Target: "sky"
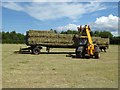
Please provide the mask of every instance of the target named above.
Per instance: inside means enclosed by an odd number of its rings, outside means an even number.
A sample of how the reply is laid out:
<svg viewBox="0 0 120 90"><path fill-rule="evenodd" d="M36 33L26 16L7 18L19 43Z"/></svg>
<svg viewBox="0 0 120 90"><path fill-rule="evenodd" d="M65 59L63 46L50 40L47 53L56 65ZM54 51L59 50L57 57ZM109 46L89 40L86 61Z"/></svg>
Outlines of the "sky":
<svg viewBox="0 0 120 90"><path fill-rule="evenodd" d="M7 1L2 2L2 6L0 4L0 7L2 7L2 29L4 31L11 31L15 30L16 32L25 34L27 30L48 30L53 29L59 31L57 32L64 31L65 31L69 29L73 30L77 30L77 27L81 25L90 25L90 26L93 31L98 30L100 31L105 30L109 31L115 36L119 35L118 34L118 2L96 2L92 1L88 2L79 2L76 0L75 2L71 0L71 1L64 0L64 2L62 2L59 0L59 2L55 2L51 1L50 2L46 0L41 0L44 2L38 2L38 0L32 0L28 2L22 2L24 1L15 2L14 0L12 1Z"/></svg>

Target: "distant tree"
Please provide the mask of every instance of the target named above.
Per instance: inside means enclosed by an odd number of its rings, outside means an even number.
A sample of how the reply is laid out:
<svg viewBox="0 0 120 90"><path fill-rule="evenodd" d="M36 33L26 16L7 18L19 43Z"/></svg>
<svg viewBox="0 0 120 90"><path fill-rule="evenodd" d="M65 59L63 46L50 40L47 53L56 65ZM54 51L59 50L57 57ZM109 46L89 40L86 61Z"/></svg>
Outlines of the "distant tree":
<svg viewBox="0 0 120 90"><path fill-rule="evenodd" d="M58 33L57 30L54 30L55 33Z"/></svg>
<svg viewBox="0 0 120 90"><path fill-rule="evenodd" d="M115 36L117 37L112 37L110 40L110 44L119 44L120 46L120 36Z"/></svg>
<svg viewBox="0 0 120 90"><path fill-rule="evenodd" d="M94 36L99 37L100 32L98 31L94 31L93 35L94 33Z"/></svg>
<svg viewBox="0 0 120 90"><path fill-rule="evenodd" d="M79 31L73 30L73 34L77 34L78 32Z"/></svg>
<svg viewBox="0 0 120 90"><path fill-rule="evenodd" d="M57 30L50 29L51 32L58 33Z"/></svg>
<svg viewBox="0 0 120 90"><path fill-rule="evenodd" d="M73 34L72 30L67 30L67 34Z"/></svg>
<svg viewBox="0 0 120 90"><path fill-rule="evenodd" d="M65 31L61 31L61 34L67 34L67 32Z"/></svg>
<svg viewBox="0 0 120 90"><path fill-rule="evenodd" d="M68 30L66 31L61 31L61 34L77 34L79 32L75 30Z"/></svg>
<svg viewBox="0 0 120 90"><path fill-rule="evenodd" d="M2 32L0 32L0 45L2 42Z"/></svg>
<svg viewBox="0 0 120 90"><path fill-rule="evenodd" d="M53 31L53 29L50 29L50 31Z"/></svg>
<svg viewBox="0 0 120 90"><path fill-rule="evenodd" d="M14 32L16 31L8 32L4 32L3 30L2 35L2 43L14 43L12 44L16 43L14 44L21 43L25 43L25 36L22 34Z"/></svg>
<svg viewBox="0 0 120 90"><path fill-rule="evenodd" d="M15 44L22 43L20 44L25 43L25 40L26 36L20 33L16 33L16 31L9 32L5 32L3 31L1 32L0 33L0 40L2 37L2 43L7 43L11 44L11 43ZM110 38L110 43L113 44L120 44L120 36L119 36L114 37L116 36L112 37L114 36L110 33L112 32L107 31L93 31L95 32L90 32L91 34L91 36L108 37ZM78 32L74 30L69 30L65 31L61 31L61 34L78 34ZM58 32L55 30L51 30L54 31L56 33Z"/></svg>
<svg viewBox="0 0 120 90"><path fill-rule="evenodd" d="M114 36L110 33L112 32L106 31L101 31L100 34L101 37L107 37L112 38Z"/></svg>
<svg viewBox="0 0 120 90"><path fill-rule="evenodd" d="M19 41L18 42L19 38L17 37L17 33L15 31L11 31L13 32L10 32L10 36L12 40L11 42L14 43L18 43Z"/></svg>
<svg viewBox="0 0 120 90"><path fill-rule="evenodd" d="M94 36L94 32L92 31L90 31L90 35L93 36Z"/></svg>

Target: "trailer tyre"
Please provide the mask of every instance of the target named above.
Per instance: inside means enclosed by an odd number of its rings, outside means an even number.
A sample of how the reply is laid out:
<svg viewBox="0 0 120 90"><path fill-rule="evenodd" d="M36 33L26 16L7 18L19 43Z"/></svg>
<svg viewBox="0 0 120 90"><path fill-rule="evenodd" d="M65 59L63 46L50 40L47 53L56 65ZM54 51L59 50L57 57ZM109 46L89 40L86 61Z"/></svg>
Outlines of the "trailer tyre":
<svg viewBox="0 0 120 90"><path fill-rule="evenodd" d="M99 52L95 52L94 56L95 54L95 59L99 59L100 57L100 53Z"/></svg>
<svg viewBox="0 0 120 90"><path fill-rule="evenodd" d="M36 55L40 54L40 49L38 47L34 47L36 48L33 48L32 53Z"/></svg>

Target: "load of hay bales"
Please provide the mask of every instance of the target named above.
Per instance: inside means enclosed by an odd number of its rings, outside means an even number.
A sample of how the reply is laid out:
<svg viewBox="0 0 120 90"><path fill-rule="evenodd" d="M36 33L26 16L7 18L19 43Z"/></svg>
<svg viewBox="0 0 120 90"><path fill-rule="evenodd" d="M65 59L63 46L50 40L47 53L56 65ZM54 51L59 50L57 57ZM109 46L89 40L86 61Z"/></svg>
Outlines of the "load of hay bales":
<svg viewBox="0 0 120 90"><path fill-rule="evenodd" d="M41 44L56 45L65 45L63 44L72 45L74 43L72 39L73 38L73 34L57 34L52 31L41 31L29 30L27 33L27 43L30 44Z"/></svg>
<svg viewBox="0 0 120 90"><path fill-rule="evenodd" d="M28 37L34 37L45 36L47 34L53 34L55 32L53 31L49 31L51 30L47 31L48 30L44 31L46 30L41 31L37 30L30 30L26 32Z"/></svg>
<svg viewBox="0 0 120 90"><path fill-rule="evenodd" d="M79 36L77 33L76 35L72 34L57 34L53 32L55 31L44 31L46 30L42 31L31 30L27 31L27 41L26 39L28 45L33 44L40 44L44 45L42 44L47 45L76 45L74 46L79 45L79 39L78 41L79 37ZM95 44L102 45L108 45L109 43L109 39L107 38L96 37L92 37L94 43L95 42L97 43Z"/></svg>
<svg viewBox="0 0 120 90"><path fill-rule="evenodd" d="M97 45L108 45L109 43L109 38L105 38L97 37L92 37L93 42L96 42Z"/></svg>

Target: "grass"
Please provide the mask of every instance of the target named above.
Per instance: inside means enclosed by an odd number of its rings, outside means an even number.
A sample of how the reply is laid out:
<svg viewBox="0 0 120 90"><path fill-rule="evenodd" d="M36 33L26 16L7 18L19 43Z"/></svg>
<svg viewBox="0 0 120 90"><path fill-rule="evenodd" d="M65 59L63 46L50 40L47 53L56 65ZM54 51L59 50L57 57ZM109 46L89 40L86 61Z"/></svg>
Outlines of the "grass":
<svg viewBox="0 0 120 90"><path fill-rule="evenodd" d="M108 53L102 52L101 53L101 58L97 60L95 59L81 59L69 57L67 57L67 53L46 54L44 53L39 55L25 54L20 54L14 53L14 51L18 51L20 47L20 46L25 47L25 45L15 44L3 44L2 49L2 70L3 68L2 75L2 84L3 88L47 88L74 88L114 88L118 87L118 46L116 45L111 45L107 52ZM52 49L51 53L52 52L74 52L74 49L65 49L59 48L61 49ZM43 49L42 52L45 52L45 49Z"/></svg>

